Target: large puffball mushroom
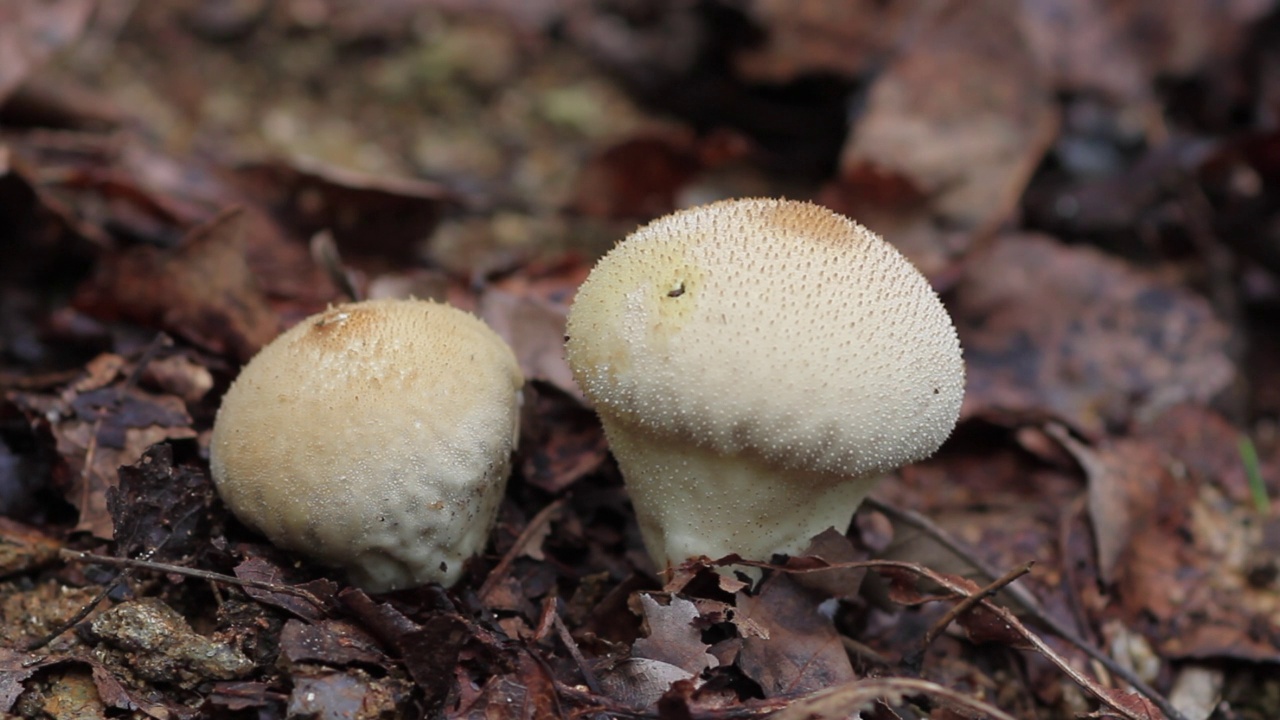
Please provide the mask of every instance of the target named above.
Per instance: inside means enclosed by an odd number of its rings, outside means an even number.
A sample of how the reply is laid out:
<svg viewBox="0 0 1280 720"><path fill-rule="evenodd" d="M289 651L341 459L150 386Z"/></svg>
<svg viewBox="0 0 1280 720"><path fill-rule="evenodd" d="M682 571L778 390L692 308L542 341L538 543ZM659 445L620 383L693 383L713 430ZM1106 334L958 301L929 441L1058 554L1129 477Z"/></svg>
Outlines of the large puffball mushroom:
<svg viewBox="0 0 1280 720"><path fill-rule="evenodd" d="M477 318L447 305L415 300L379 300L337 306L302 321L266 346L247 364L224 397L214 427L210 450L212 475L222 499L241 521L265 535L278 546L346 570L352 582L373 593L437 582L450 586L459 579L465 560L484 548L510 471L510 455L517 439L521 375L510 347Z"/></svg>
<svg viewBox="0 0 1280 720"><path fill-rule="evenodd" d="M851 220L811 203L749 198L726 201L673 213L635 231L600 260L578 292L568 317L566 355L582 392L595 405L631 495L645 545L660 570L696 556L721 557L731 553L757 560L803 551L813 536L831 527L843 532L863 498L882 474L932 454L953 431L963 396L964 374L960 345L949 315L925 278L892 245Z"/></svg>

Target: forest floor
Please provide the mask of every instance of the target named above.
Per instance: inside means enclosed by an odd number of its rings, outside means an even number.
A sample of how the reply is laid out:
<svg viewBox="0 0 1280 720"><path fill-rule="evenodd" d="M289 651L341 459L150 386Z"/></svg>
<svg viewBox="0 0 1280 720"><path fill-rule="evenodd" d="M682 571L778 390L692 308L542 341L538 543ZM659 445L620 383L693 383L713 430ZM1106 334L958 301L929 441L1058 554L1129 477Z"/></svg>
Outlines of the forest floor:
<svg viewBox="0 0 1280 720"><path fill-rule="evenodd" d="M1272 720L1280 715L1280 8L1271 0L849 2L845 0L367 0L8 0L0 4L0 715L30 718L545 717L728 718L1076 718ZM928 278L952 314L964 350L968 383L958 428L936 456L885 477L846 531L820 535L805 555L761 564L763 581L717 573L715 558L659 574L645 552L622 477L562 355L566 312L595 260L638 225L679 208L750 195L813 200L856 219L893 242ZM353 296L439 299L479 315L512 346L526 378L521 438L495 530L458 585L372 594L269 544L230 516L209 479L208 440L221 397L243 364L284 328Z"/></svg>

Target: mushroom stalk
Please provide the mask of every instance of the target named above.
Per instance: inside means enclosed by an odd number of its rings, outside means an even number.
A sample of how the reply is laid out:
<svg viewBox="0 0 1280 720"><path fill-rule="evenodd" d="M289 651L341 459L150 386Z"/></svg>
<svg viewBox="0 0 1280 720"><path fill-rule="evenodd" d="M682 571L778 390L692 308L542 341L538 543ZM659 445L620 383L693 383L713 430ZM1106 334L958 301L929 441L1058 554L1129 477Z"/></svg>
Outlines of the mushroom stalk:
<svg viewBox="0 0 1280 720"><path fill-rule="evenodd" d="M833 476L829 473L773 465L750 453L734 455L630 428L626 423L602 413L610 447L627 482L644 544L659 571L700 555L716 559L735 553L744 558L767 561L775 554L797 555L808 547L813 537L830 528L844 534L861 502L879 481L878 473L861 477Z"/></svg>

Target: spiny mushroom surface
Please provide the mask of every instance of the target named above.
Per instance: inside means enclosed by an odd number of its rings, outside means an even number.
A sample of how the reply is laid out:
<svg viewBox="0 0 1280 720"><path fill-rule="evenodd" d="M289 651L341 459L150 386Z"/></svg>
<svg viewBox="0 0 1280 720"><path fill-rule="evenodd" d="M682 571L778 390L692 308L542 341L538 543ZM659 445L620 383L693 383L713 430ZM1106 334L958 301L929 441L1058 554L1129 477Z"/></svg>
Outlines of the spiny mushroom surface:
<svg viewBox="0 0 1280 720"><path fill-rule="evenodd" d="M660 570L701 554L714 558L736 552L749 560L802 551L813 536L830 527L844 532L862 499L882 474L933 453L954 429L963 395L964 373L959 341L947 312L925 278L890 244L851 220L811 203L762 198L720 202L668 215L634 232L601 260L578 291L568 319L566 354L581 390L594 404L629 488L645 544Z"/></svg>
<svg viewBox="0 0 1280 720"><path fill-rule="evenodd" d="M451 585L460 578L464 561L484 547L505 487L518 430L518 406L523 380L510 347L477 318L447 305L415 300L380 300L338 306L304 320L261 350L244 368L223 399L211 438L211 471L221 497L239 519L284 548L345 569L354 583L374 593L435 582Z"/></svg>

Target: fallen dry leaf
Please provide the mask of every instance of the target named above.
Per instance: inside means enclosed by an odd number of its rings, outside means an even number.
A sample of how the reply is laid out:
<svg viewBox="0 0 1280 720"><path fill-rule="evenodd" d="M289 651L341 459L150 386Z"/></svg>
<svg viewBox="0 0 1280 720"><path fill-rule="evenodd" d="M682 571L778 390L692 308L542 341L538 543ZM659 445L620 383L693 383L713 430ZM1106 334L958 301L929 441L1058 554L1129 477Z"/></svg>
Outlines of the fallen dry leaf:
<svg viewBox="0 0 1280 720"><path fill-rule="evenodd" d="M177 397L151 394L126 386L124 380L115 380L112 385L79 393L70 388L60 397L24 393L11 394L10 399L37 423L48 423L60 462L66 500L79 510L78 529L89 531L99 537L113 537L113 521L108 505L108 491L118 485L118 468L137 462L152 445L163 441L196 437L184 403Z"/></svg>
<svg viewBox="0 0 1280 720"><path fill-rule="evenodd" d="M1050 432L1072 455L1084 470L1088 479L1088 509L1097 549L1099 576L1107 584L1113 581L1118 564L1130 546L1136 529L1156 513L1156 507L1163 495L1168 460L1149 445L1141 442L1121 442L1103 448L1090 448L1073 438L1062 427L1051 427Z"/></svg>
<svg viewBox="0 0 1280 720"><path fill-rule="evenodd" d="M779 573L766 580L758 595L737 594L737 611L765 630L769 637L745 637L737 661L742 672L759 684L766 697L792 696L829 687L853 679L855 675L843 645L830 618L820 611L813 596L798 586L788 575Z"/></svg>
<svg viewBox="0 0 1280 720"><path fill-rule="evenodd" d="M97 0L12 0L0 6L0 106L33 71L48 60L54 53L75 41L81 35Z"/></svg>
<svg viewBox="0 0 1280 720"><path fill-rule="evenodd" d="M632 647L633 657L662 661L680 668L693 676L717 664L716 659L707 653L709 646L701 640L701 631L694 624L700 615L696 606L688 600L677 596L670 597L667 605L659 604L651 594L642 593L638 595L647 631L647 636L636 640Z"/></svg>
<svg viewBox="0 0 1280 720"><path fill-rule="evenodd" d="M1063 246L1040 235L1011 235L1000 237L987 253L972 260L957 290L952 310L965 352L969 376L962 416L1012 414L1061 418L1076 428L1096 436L1181 402L1207 402L1229 386L1237 371L1223 350L1229 332L1202 297L1144 272L1137 271L1090 248Z"/></svg>
<svg viewBox="0 0 1280 720"><path fill-rule="evenodd" d="M1040 65L1051 75L1058 90L1074 92L1101 92L1127 104L1152 100L1152 80L1158 76L1187 76L1225 55L1232 55L1244 41L1250 23L1275 6L1273 0L1230 0L1226 2L1203 3L1196 0L1123 0L1116 2L1093 0L1029 0L1020 3L1022 20Z"/></svg>
<svg viewBox="0 0 1280 720"><path fill-rule="evenodd" d="M325 230L333 233L344 258L353 261L374 262L375 266L395 268L412 263L416 258L419 244L428 237L445 210L458 204L458 197L444 186L422 180L373 175L312 160L295 159L291 162L267 162L243 166L237 172L237 178L245 194L271 207L283 224L306 237Z"/></svg>
<svg viewBox="0 0 1280 720"><path fill-rule="evenodd" d="M758 0L747 4L746 14L764 31L765 40L739 52L734 58L735 68L740 75L751 81L779 83L816 73L833 73L852 78L872 72L891 55L897 44L906 40L904 34L926 7L907 3L853 3L842 0L820 0L796 3L792 0Z"/></svg>
<svg viewBox="0 0 1280 720"><path fill-rule="evenodd" d="M1056 117L1049 86L1038 71L1009 4L1003 0L954 0L932 4L869 91L866 110L857 120L841 153L838 189L825 197L890 238L931 277L947 266L953 251L937 224L970 231L997 222L1011 213L1033 170L1048 147ZM927 226L904 233L904 219L881 212L875 203L864 201L863 181L887 177L897 178L928 200Z"/></svg>
<svg viewBox="0 0 1280 720"><path fill-rule="evenodd" d="M246 361L278 334L280 327L245 259L245 213L233 208L191 231L177 248L168 250L139 245L108 256L99 266L93 280L80 289L75 302L83 311L105 320L124 319L183 337L202 347Z"/></svg>

